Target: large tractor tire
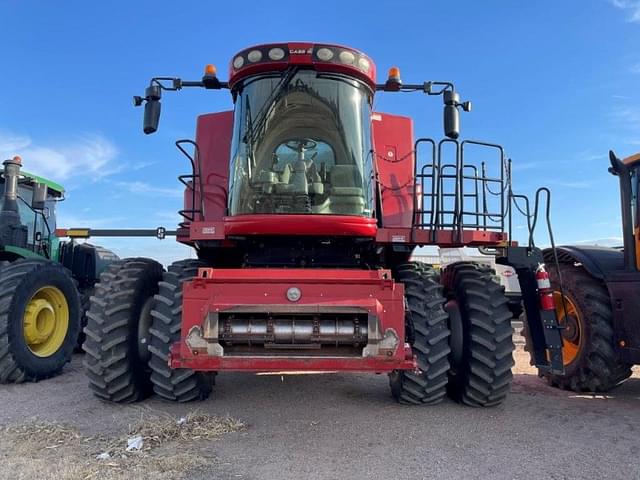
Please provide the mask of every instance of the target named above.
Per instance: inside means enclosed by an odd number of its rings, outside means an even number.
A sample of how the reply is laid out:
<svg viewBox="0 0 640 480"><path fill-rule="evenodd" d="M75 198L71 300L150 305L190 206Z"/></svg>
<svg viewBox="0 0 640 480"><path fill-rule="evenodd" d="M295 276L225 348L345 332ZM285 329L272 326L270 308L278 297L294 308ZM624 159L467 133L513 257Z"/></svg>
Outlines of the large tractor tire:
<svg viewBox="0 0 640 480"><path fill-rule="evenodd" d="M442 293L443 288L438 281L435 271L429 266L415 262L400 265L394 272L394 279L404 285L407 310L405 319L406 341L411 345L416 356L420 372L408 371L393 371L389 376L392 395L399 403L421 405L432 405L441 402L446 395L447 375L449 368L448 356L450 351L448 341L450 332L447 326L447 315L442 307L446 300Z"/></svg>
<svg viewBox="0 0 640 480"><path fill-rule="evenodd" d="M35 381L53 376L61 372L64 365L70 361L78 337L80 326L80 301L75 284L68 271L58 263L42 259L22 259L3 265L0 269L0 383Z"/></svg>
<svg viewBox="0 0 640 480"><path fill-rule="evenodd" d="M196 276L198 268L206 266L202 261L194 259L186 259L172 264L164 274L159 286L151 314L153 319L150 331L151 341L149 348L151 355L149 365L152 371L151 379L154 391L157 395L167 400L181 402L206 399L210 394L212 390L214 375L202 372L195 372L189 369L171 369L168 364L168 358L171 345L180 340L182 321L182 302L183 294L182 283Z"/></svg>
<svg viewBox="0 0 640 480"><path fill-rule="evenodd" d="M149 359L149 332L151 321L151 310L154 296L158 291L158 283L162 278L163 268L158 262L145 258L130 258L111 265L100 275L100 280L96 285L88 314L88 322L85 328L86 339L83 348L86 353L84 364L90 387L98 398L119 403L128 403L145 399L152 391L149 368L147 364Z"/></svg>
<svg viewBox="0 0 640 480"><path fill-rule="evenodd" d="M74 350L76 352L83 352L82 347L85 341L86 337L84 330L88 322L87 314L89 310L90 306L90 299L93 295L96 287L89 287L79 290L81 311L80 333Z"/></svg>
<svg viewBox="0 0 640 480"><path fill-rule="evenodd" d="M564 376L540 372L541 376L545 377L551 386L578 392L605 392L613 388L631 375L631 365L619 362L615 350L615 340L612 309L608 292L604 284L590 275L582 267L569 264L559 264L563 282L561 294L558 274L555 268L551 268L549 272L556 306L556 315L562 329L563 345L562 351L565 371ZM531 353L530 339L525 321L523 331L526 342L525 348ZM564 303L562 298L564 292Z"/></svg>
<svg viewBox="0 0 640 480"><path fill-rule="evenodd" d="M491 268L468 262L461 262L447 266L442 275L442 282L445 287L445 296L449 299L444 309L449 313L451 334L451 348L448 393L450 397L459 402L473 407L486 407L498 405L503 402L507 395L512 381L512 368L514 364L512 353L514 349L511 322L511 313L508 307L508 302L503 289Z"/></svg>

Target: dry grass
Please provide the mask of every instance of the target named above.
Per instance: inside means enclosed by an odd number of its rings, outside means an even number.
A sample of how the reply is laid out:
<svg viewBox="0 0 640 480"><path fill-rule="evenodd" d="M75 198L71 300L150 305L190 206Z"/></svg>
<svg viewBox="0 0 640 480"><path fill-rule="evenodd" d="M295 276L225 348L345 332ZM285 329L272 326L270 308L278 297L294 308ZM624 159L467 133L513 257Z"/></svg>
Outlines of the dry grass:
<svg viewBox="0 0 640 480"><path fill-rule="evenodd" d="M228 433L239 431L245 427L243 423L231 418L222 418L193 412L178 420L167 414L143 417L137 424L130 428L127 437L138 435L143 436L145 447L151 449L172 441L191 441L204 439L209 440L214 439Z"/></svg>
<svg viewBox="0 0 640 480"><path fill-rule="evenodd" d="M122 435L114 438L84 436L73 426L34 419L23 424L4 427L0 432L0 478L50 480L93 479L178 478L188 475L188 471L208 465L215 461L211 456L198 454L198 442L214 440L225 434L244 429L244 424L231 418L221 418L194 412L179 420L163 413L147 411ZM143 439L143 447L140 451L126 452L127 438L140 435ZM106 452L110 456L105 459L96 459L97 455Z"/></svg>
<svg viewBox="0 0 640 480"><path fill-rule="evenodd" d="M16 442L28 442L36 440L46 449L57 448L66 444L79 441L83 438L78 431L73 427L54 422L40 422L34 419L25 424L9 426L4 428L3 433L12 437Z"/></svg>

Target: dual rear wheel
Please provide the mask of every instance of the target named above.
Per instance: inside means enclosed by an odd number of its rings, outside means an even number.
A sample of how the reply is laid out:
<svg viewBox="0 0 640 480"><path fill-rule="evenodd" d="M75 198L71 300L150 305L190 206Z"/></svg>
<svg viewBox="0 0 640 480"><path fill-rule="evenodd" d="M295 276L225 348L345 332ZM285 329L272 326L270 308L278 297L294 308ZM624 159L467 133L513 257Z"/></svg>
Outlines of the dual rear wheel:
<svg viewBox="0 0 640 480"><path fill-rule="evenodd" d="M119 403L135 402L145 398L153 392L164 398L177 401L186 401L206 398L211 391L212 376L183 369L170 369L168 364L169 348L180 337L182 306L182 282L196 275L198 267L203 265L197 260L186 260L174 263L167 271L156 261L145 258L132 258L112 265L102 274L91 301L87 325L85 329L86 337L83 347L86 353L85 370L89 380L89 384L95 395L103 399Z"/></svg>
<svg viewBox="0 0 640 480"><path fill-rule="evenodd" d="M513 349L511 314L508 308L508 301L492 269L468 262L455 263L445 268L440 277L428 266L413 262L398 267L395 271L395 279L404 284L407 313L405 322L407 335L406 341L411 344L417 359L419 371L395 371L390 374L390 384L393 396L401 403L414 404L437 404L447 395L458 402L474 407L497 406L505 399L512 381Z"/></svg>

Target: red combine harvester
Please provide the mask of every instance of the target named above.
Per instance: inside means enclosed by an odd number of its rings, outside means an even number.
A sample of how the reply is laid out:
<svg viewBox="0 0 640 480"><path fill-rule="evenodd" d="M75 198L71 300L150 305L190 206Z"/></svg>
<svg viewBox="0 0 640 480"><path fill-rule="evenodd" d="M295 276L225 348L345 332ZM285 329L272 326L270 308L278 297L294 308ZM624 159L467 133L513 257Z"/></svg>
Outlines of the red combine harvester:
<svg viewBox="0 0 640 480"><path fill-rule="evenodd" d="M378 85L373 61L363 53L347 47L309 43L280 43L247 48L232 58L229 82L220 82L212 65L199 82L166 77L153 78L143 97L134 97L135 106L145 104L144 133L158 130L161 93L190 87L230 90L235 110L198 116L195 141L181 140L175 143L191 162L192 172L179 178L185 186L183 221L176 232L178 241L194 248L198 258L176 262L165 271L156 261L140 258L125 260L104 273L93 297L84 348L90 386L99 397L116 402L136 401L154 391L163 398L182 401L208 397L216 372L331 371L389 373L392 395L402 403L435 404L446 395L471 406L493 406L503 401L510 387L513 343L507 300L491 269L468 262L450 265L441 272L410 260L418 246L477 247L515 268L520 280L537 366L543 371L562 372L562 343L540 249L512 245L506 231L511 222L510 164L499 145L459 139L459 109L470 111L470 102L461 102L452 83L435 81L412 85L402 84L398 68L391 68L387 82ZM415 91L444 98L445 140L415 139L411 118L371 111L375 92Z"/></svg>

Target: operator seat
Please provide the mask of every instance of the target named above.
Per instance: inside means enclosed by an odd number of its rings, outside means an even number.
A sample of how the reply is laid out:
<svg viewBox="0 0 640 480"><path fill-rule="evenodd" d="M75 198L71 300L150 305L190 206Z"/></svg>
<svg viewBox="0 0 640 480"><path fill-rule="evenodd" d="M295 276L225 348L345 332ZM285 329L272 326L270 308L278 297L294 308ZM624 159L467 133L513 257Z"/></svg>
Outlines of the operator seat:
<svg viewBox="0 0 640 480"><path fill-rule="evenodd" d="M330 186L331 212L335 214L360 215L363 213L365 206L365 201L362 188L356 185L362 185L360 173L356 167L352 165L334 165L329 172Z"/></svg>

